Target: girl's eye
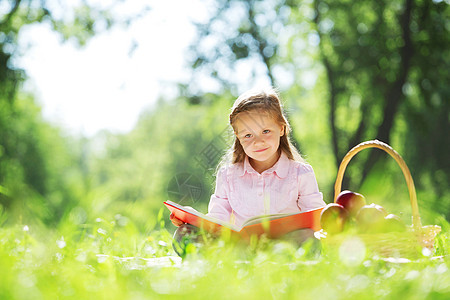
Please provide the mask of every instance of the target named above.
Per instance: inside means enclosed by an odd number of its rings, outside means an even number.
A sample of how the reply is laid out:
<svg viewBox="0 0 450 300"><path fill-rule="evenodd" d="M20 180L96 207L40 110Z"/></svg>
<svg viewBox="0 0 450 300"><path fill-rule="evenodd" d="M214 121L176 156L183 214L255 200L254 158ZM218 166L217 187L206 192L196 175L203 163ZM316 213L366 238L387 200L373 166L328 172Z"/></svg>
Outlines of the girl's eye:
<svg viewBox="0 0 450 300"><path fill-rule="evenodd" d="M250 138L251 136L251 134L247 134L243 137L246 138Z"/></svg>
<svg viewBox="0 0 450 300"><path fill-rule="evenodd" d="M270 130L267 129L262 132L265 134L270 133Z"/></svg>

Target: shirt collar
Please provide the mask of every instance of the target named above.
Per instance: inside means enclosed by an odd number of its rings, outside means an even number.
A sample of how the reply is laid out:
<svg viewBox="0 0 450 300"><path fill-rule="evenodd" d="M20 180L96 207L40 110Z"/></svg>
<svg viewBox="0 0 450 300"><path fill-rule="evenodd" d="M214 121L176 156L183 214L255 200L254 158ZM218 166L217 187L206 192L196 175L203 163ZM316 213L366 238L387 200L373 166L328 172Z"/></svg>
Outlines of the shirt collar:
<svg viewBox="0 0 450 300"><path fill-rule="evenodd" d="M278 177L283 178L287 177L289 169L289 159L283 151L282 152L278 161L270 168L262 173L262 174L267 173L275 173ZM241 176L245 175L246 172L250 174L252 173L257 174L259 173L251 166L251 165L249 161L248 156L246 156L243 165L242 172L241 170L240 175Z"/></svg>

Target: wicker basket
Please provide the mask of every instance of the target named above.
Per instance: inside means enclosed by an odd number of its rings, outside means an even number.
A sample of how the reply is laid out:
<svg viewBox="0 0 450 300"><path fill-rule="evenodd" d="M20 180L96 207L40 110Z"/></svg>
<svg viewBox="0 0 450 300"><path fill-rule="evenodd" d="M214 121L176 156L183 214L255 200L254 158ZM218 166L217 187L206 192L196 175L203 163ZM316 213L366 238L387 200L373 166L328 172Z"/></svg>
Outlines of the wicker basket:
<svg viewBox="0 0 450 300"><path fill-rule="evenodd" d="M356 154L364 149L371 148L378 148L386 152L393 157L400 167L405 178L409 193L412 210L412 224L406 232L375 233L357 234L353 236L362 240L368 249L380 255L387 257L391 256L411 258L421 256L424 250L430 254L434 252L434 241L435 237L441 230L440 226L434 225L422 226L420 218L415 189L413 180L407 165L398 153L388 145L378 140L364 142L359 144L350 150L343 159L339 167L334 189L334 202L336 202L337 197L341 191L342 182L345 170L349 162ZM323 242L334 245L342 243L344 239L349 238L344 233L332 236L328 236Z"/></svg>

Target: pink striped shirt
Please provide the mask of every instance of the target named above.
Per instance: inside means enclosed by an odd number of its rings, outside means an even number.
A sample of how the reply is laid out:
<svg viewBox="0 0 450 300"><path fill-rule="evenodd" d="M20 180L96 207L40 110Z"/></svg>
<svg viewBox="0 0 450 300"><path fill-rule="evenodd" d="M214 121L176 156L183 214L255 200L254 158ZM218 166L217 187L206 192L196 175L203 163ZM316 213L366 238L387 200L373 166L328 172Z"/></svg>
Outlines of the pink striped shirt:
<svg viewBox="0 0 450 300"><path fill-rule="evenodd" d="M253 169L247 156L243 164L235 164L224 167L219 170L217 175L215 192L211 197L208 209L208 215L240 225L248 218L264 214L283 213L293 213L308 210L326 205L321 192L320 193L313 169L310 165L288 159L283 152L274 166L260 174Z"/></svg>

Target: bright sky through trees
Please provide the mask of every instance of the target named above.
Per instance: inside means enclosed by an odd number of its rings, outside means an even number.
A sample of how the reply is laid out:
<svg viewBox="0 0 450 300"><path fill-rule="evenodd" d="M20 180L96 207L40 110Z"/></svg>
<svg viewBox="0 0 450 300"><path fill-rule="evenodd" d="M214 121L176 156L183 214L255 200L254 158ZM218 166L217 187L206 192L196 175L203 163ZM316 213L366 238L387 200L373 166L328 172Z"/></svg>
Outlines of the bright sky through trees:
<svg viewBox="0 0 450 300"><path fill-rule="evenodd" d="M81 133L90 136L102 129L108 129L117 132L125 132L133 127L141 110L156 101L159 95L171 95L176 92L172 83L185 79L187 74L184 62L187 46L193 37L195 32L191 20L201 20L207 9L203 1L148 1L147 5L152 9L141 18L136 20L127 28L123 26L115 26L110 31L96 35L81 49L70 41L61 45L59 36L50 30L49 24L30 25L20 33L20 41L23 51L23 56L17 60L17 65L25 69L29 77L25 85L25 89L35 94L42 105L44 117L60 125L73 133ZM133 5L145 6L140 2L128 1L125 6L133 12Z"/></svg>

